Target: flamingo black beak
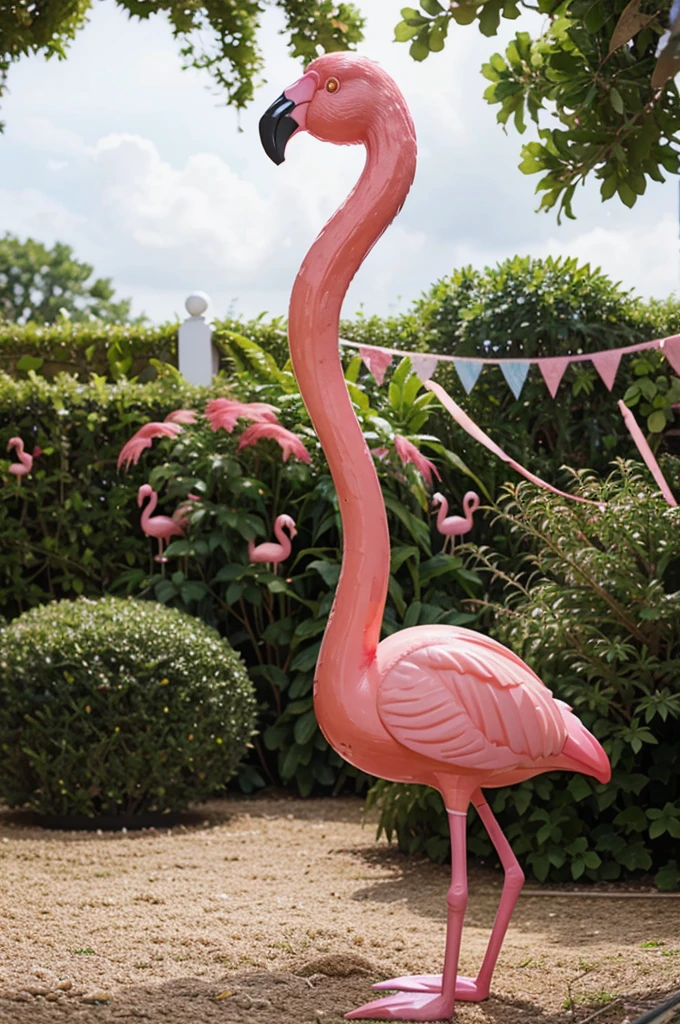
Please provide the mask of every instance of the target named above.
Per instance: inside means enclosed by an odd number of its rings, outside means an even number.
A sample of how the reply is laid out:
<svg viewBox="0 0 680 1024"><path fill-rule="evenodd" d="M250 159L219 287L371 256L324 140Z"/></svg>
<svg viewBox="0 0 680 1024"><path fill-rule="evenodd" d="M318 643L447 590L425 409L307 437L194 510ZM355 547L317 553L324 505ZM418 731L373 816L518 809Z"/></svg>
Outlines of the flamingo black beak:
<svg viewBox="0 0 680 1024"><path fill-rule="evenodd" d="M307 107L318 87L319 77L315 71L309 71L296 82L285 90L270 106L259 121L260 138L265 152L275 164L279 165L284 161L287 142L294 133L305 128Z"/></svg>

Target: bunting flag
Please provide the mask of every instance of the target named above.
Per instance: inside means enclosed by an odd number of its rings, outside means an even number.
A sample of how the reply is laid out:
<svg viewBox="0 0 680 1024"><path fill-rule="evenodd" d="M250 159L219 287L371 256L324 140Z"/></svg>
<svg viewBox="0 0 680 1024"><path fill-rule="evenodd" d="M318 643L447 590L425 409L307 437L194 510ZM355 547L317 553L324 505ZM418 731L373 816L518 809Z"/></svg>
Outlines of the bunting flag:
<svg viewBox="0 0 680 1024"><path fill-rule="evenodd" d="M439 400L460 426L472 437L505 462L531 482L564 498L595 506L603 510L604 504L561 491L540 478L507 455L453 400L441 386L430 380L425 383L425 387L436 395Z"/></svg>
<svg viewBox="0 0 680 1024"><path fill-rule="evenodd" d="M680 334L663 338L614 349L607 349L592 353L512 360L507 358L454 356L431 353L419 353L376 346L367 346L340 338L340 344L359 350L364 362L378 383L382 383L387 369L395 356L399 358L409 357L412 361L414 372L424 381L431 377L440 362L452 362L467 395L477 382L484 364L499 365L516 399L520 394L531 365L537 364L550 393L554 399L567 366L574 362L591 361L608 390L612 390L622 356L651 349L660 349L675 373L680 377Z"/></svg>
<svg viewBox="0 0 680 1024"><path fill-rule="evenodd" d="M529 361L514 361L505 359L499 364L506 381L511 389L516 399L519 399L521 391L526 379L530 365Z"/></svg>
<svg viewBox="0 0 680 1024"><path fill-rule="evenodd" d="M677 503L656 459L650 448L648 443L633 414L623 401L619 400L618 405L628 429L645 463L649 469L663 496L669 505L677 507Z"/></svg>
<svg viewBox="0 0 680 1024"><path fill-rule="evenodd" d="M466 394L470 393L480 375L483 365L482 361L465 360L453 358L453 363Z"/></svg>
<svg viewBox="0 0 680 1024"><path fill-rule="evenodd" d="M560 357L544 358L537 361L544 380L553 399L555 398L560 383L569 363L569 357Z"/></svg>
<svg viewBox="0 0 680 1024"><path fill-rule="evenodd" d="M411 356L411 362L413 371L419 378L423 382L430 378L434 373L438 364L438 356L426 354L424 355L415 355Z"/></svg>
<svg viewBox="0 0 680 1024"><path fill-rule="evenodd" d="M593 354L590 356L592 362L608 390L611 391L613 386L618 368L620 363L621 355L621 350L606 350L599 353Z"/></svg>
<svg viewBox="0 0 680 1024"><path fill-rule="evenodd" d="M382 385L385 374L392 361L393 357L392 353L382 348L372 348L360 346L359 351L361 358L378 385Z"/></svg>

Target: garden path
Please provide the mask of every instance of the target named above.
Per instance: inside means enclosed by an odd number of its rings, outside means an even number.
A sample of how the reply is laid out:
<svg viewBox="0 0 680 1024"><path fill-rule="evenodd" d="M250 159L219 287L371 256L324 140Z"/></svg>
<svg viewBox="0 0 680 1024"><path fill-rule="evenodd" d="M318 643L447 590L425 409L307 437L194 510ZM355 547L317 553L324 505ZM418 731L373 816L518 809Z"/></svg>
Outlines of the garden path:
<svg viewBox="0 0 680 1024"><path fill-rule="evenodd" d="M362 827L359 799L311 800L231 798L206 805L197 823L170 829L104 834L48 832L18 822L8 812L0 813L0 1024L47 1024L64 1021L93 1024L140 1020L160 1024L340 1024L343 1012L369 999L371 979L438 969L442 950L448 868L407 858L373 839L373 825ZM613 898L586 896L583 887L569 886L580 895L521 896L494 978L493 997L482 1005L458 1004L459 1024L623 1024L680 986L680 900L629 895ZM483 951L500 891L500 877L486 865L476 865L470 871L470 900L460 969L473 974Z"/></svg>

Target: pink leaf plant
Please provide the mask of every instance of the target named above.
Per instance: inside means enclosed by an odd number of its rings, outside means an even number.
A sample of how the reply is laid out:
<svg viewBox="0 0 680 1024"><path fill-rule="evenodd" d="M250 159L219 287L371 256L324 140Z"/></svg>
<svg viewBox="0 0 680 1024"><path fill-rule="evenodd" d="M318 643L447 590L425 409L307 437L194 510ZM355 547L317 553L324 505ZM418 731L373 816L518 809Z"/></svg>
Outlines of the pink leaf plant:
<svg viewBox="0 0 680 1024"><path fill-rule="evenodd" d="M412 463L421 474L427 483L428 487L432 487L432 476L435 475L438 480L442 480L440 474L433 462L425 457L414 444L398 433L395 437L395 446L397 453L403 464Z"/></svg>
<svg viewBox="0 0 680 1024"><path fill-rule="evenodd" d="M256 422L247 428L241 436L238 447L239 451L246 447L256 445L261 439L273 439L279 444L282 450L283 463L287 462L291 455L300 461L307 463L311 463L311 458L301 439L294 433L278 423L264 422Z"/></svg>
<svg viewBox="0 0 680 1024"><path fill-rule="evenodd" d="M263 422L278 423L277 412L276 408L268 403L256 402L246 403L225 398L217 398L210 401L206 407L205 414L211 425L213 431L224 428L229 434L233 432L238 420L242 419L257 423Z"/></svg>

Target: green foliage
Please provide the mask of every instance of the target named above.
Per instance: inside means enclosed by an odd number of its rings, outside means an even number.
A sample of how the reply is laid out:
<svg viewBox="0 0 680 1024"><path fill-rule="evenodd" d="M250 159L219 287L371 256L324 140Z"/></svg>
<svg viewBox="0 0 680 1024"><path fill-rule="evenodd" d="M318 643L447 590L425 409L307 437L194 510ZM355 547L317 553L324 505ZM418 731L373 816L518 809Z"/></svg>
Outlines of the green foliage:
<svg viewBox="0 0 680 1024"><path fill-rule="evenodd" d="M52 603L22 615L0 632L0 796L9 807L27 807L43 814L92 816L181 810L223 788L237 766L255 726L253 689L240 658L216 632L192 617L153 603L107 597L96 601L84 599Z"/></svg>
<svg viewBox="0 0 680 1024"><path fill-rule="evenodd" d="M576 187L590 175L598 178L603 201L616 196L630 208L645 191L648 179L664 181L665 175L679 172L680 95L672 78L680 67L677 40L671 39L666 52L656 59L659 38L667 30L671 0L652 4L645 0L538 0L538 8L527 0L472 0L444 6L436 0L420 0L420 8L402 8L402 20L395 28L395 40L410 43L410 54L418 62L443 49L451 21L463 26L475 22L486 37L496 35L501 17L514 20L525 10L539 11L544 17L542 32L533 39L529 32L518 32L503 54L494 53L481 71L491 83L484 94L489 103L500 105L496 120L505 127L511 119L517 131L524 134L527 116L539 126L542 113L553 127L537 127L538 140L523 145L520 169L526 174L542 173L536 191L542 193L539 209L548 210L558 205L558 221L562 214L573 218L572 203Z"/></svg>
<svg viewBox="0 0 680 1024"><path fill-rule="evenodd" d="M258 764L241 782L246 789L267 779L295 784L301 794L341 787L350 771L318 731L312 705L313 673L340 569L340 520L336 495L324 457L308 419L291 372L278 367L253 342L233 334L239 398L276 404L281 422L302 439L312 458L311 466L292 459L284 465L277 444L267 441L237 453L239 431L229 435L200 421L172 442L159 444L136 472L177 504L191 490L202 498L191 512L191 533L168 546L167 556L182 567L149 578L143 569L131 569L123 576L130 589L188 610L214 625L241 650L259 691L264 747L256 740ZM398 432L432 452L441 466L465 471L464 465L434 439L423 433L432 403L406 359L394 370L389 387L369 397L357 357L346 370L352 400L370 447L387 449L387 454L376 462L388 511L392 544L392 571L384 627L385 635L405 626L431 622L470 623L476 616L460 608L460 600L476 590L476 576L463 570L459 559L433 553L428 496L421 477L412 465L403 466L395 453L394 438ZM275 517L283 512L294 516L298 532L291 557L278 573L248 563L247 542L271 537Z"/></svg>
<svg viewBox="0 0 680 1024"><path fill-rule="evenodd" d="M122 573L131 567L149 565L149 547L138 527L135 483L116 471L117 453L124 442L147 421L162 419L172 410L204 399L207 392L170 379L141 385L122 382L110 385L96 376L88 385L63 375L51 383L29 371L27 380L15 381L0 373L0 449L4 493L0 508L0 609L9 617L43 602L82 594L93 598L113 589ZM10 436L21 435L29 452L37 443L44 452L20 484L8 472L10 455L5 454Z"/></svg>
<svg viewBox="0 0 680 1024"><path fill-rule="evenodd" d="M200 3L188 3L179 0L115 0L129 16L145 19L157 14L164 14L176 39L181 40L180 53L184 66L207 70L228 103L240 109L248 103L261 79L263 60L258 43L261 16L266 6L261 0L204 0ZM23 56L36 53L65 58L67 44L85 23L93 0L18 0L0 11L0 97L10 65ZM281 9L286 19L286 30L292 55L307 61L317 56L318 50L333 51L352 48L362 40L364 20L354 4L325 0L321 3L296 0L268 0L268 6Z"/></svg>
<svg viewBox="0 0 680 1024"><path fill-rule="evenodd" d="M301 437L312 456L311 467L291 459L286 465L274 440L238 452L240 429L229 435L202 419L175 438L159 439L128 474L115 471L120 447L145 421L162 419L179 406L202 411L207 399L226 391L219 377L213 389L190 388L169 372L145 385L96 379L87 385L63 376L50 383L30 371L25 382L0 376L0 452L11 435L21 434L29 451L37 443L44 451L20 485L5 472L6 501L0 506L0 607L10 616L51 599L78 594L95 597L104 592L142 594L189 611L214 626L242 651L257 687L265 728L264 745L257 739L256 763L239 776L243 789L267 779L295 783L302 794L343 785L345 767L317 730L311 709L312 672L340 568L339 512L332 480L289 369L283 369L255 342L236 331L223 332L223 343L232 367L230 376L239 399L268 401L277 406L282 423ZM434 457L443 473L451 472L446 486L467 489L459 481L467 467L425 430L433 402L404 360L392 375L389 388L378 389L355 357L346 369L351 393L370 446L388 450L377 463L388 507L393 541L392 574L384 632L420 622L472 622L476 616L460 607L461 599L475 592L476 578L463 570L459 559L435 553L442 543L436 534L433 548L429 500L419 473L396 457L393 437L399 432ZM155 543L141 535L136 498L138 486L147 481L160 493L161 513L171 513L190 491L202 497L192 510L189 534L168 547L170 565L155 573ZM278 575L248 563L247 541L271 537L274 518L283 511L295 516L299 531L291 558ZM260 333L281 342L283 329L277 325L263 325Z"/></svg>
<svg viewBox="0 0 680 1024"><path fill-rule="evenodd" d="M77 323L95 320L120 322L129 320L130 300L113 301L114 291L110 279L100 278L89 282L93 272L92 266L77 261L70 246L58 242L50 249L30 238L23 242L8 232L0 241L0 320L23 324L29 321L35 324L50 324L64 319Z"/></svg>
<svg viewBox="0 0 680 1024"><path fill-rule="evenodd" d="M603 743L612 763L613 778L606 787L579 775L549 774L495 794L492 803L516 852L537 878L561 881L580 878L613 880L637 872L654 872L658 886L672 889L680 883L677 868L680 834L680 754L677 737L680 708L680 510L668 506L635 463L623 463L602 483L584 473L576 477L579 494L605 504L603 509L568 502L526 484L507 488L499 517L524 544L524 568L487 549L478 549L478 562L506 584L505 601L493 603L495 635L524 658ZM381 829L396 834L403 848L445 857L446 817L440 801L430 794L381 783L371 797L381 808ZM479 823L475 826L471 850L486 857L491 848Z"/></svg>

